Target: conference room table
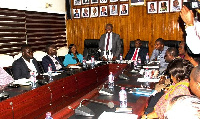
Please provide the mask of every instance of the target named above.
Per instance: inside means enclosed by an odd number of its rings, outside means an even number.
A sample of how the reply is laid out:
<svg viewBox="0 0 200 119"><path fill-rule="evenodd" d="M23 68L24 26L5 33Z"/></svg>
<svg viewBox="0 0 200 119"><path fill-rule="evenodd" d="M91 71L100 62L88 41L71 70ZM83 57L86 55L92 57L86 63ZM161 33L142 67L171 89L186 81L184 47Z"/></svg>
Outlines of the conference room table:
<svg viewBox="0 0 200 119"><path fill-rule="evenodd" d="M129 73L133 69L132 65L126 64L111 64L99 65L92 69L91 68L85 69L82 68L78 69L70 69L59 74L53 77L53 81L49 81L47 76L41 76L37 78L38 81L37 88L34 89L30 86L21 86L17 88L10 87L6 87L5 91L9 93L10 97L0 102L0 119L19 119L21 118L26 119L30 119L34 118L39 119L44 119L47 112L51 112L53 119L64 119L68 118L73 119L83 119L81 118L90 119L96 119L101 113L105 111L109 111L114 112L119 105L119 95L120 87L126 87L127 93L131 89L136 87L140 87L141 85L145 85L145 83L137 82L137 78L143 76L138 73ZM148 103L149 97L147 96L140 95L128 93L127 98L128 103L128 107L132 108L132 113L138 115L139 118L143 114L146 107ZM89 117L79 116L75 115L75 110L83 99L88 99L97 101L107 103L111 101L114 103L114 108L112 109L100 104L94 103L84 100L82 104L88 107L95 112L95 117ZM104 86L106 89L107 85L108 76L111 71L115 77L115 86L113 91L114 95L112 96L104 96L99 94L99 90ZM128 77L128 80L120 79L119 76L124 75ZM149 87L154 88L155 83L151 83Z"/></svg>

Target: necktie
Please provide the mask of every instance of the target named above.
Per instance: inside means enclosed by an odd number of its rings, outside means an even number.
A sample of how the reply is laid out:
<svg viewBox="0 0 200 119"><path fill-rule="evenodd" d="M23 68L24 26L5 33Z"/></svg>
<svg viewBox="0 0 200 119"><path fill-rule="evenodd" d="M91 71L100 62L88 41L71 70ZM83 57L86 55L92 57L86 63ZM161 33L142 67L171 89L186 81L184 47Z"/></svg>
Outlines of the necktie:
<svg viewBox="0 0 200 119"><path fill-rule="evenodd" d="M137 52L138 52L138 48L136 48L136 50L133 56L132 60L136 60Z"/></svg>
<svg viewBox="0 0 200 119"><path fill-rule="evenodd" d="M106 46L106 50L108 50L109 42L110 37L110 33L108 33L107 43Z"/></svg>

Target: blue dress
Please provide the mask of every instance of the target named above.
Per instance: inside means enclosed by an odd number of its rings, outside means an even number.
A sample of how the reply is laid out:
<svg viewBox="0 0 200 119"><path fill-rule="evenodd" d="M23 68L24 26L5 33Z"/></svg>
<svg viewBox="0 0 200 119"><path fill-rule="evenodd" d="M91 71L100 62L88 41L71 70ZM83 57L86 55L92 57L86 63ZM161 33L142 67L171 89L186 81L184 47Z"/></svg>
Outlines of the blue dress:
<svg viewBox="0 0 200 119"><path fill-rule="evenodd" d="M67 54L65 57L64 62L63 60L63 65L66 66L68 66L70 64L76 64L77 63L76 59L72 58L75 56L72 54ZM83 55L81 54L77 54L77 58L78 58L80 63L82 63L83 59Z"/></svg>

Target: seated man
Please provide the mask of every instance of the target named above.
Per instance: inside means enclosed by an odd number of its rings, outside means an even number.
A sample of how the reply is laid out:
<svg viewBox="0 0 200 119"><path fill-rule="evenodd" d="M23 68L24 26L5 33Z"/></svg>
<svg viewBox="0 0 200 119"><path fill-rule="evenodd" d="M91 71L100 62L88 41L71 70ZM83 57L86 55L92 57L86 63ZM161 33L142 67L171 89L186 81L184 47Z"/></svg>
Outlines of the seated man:
<svg viewBox="0 0 200 119"><path fill-rule="evenodd" d="M167 50L165 54L165 60L168 64L169 63L175 59L177 56L178 58L178 53L176 48L172 47L168 49Z"/></svg>
<svg viewBox="0 0 200 119"><path fill-rule="evenodd" d="M52 71L61 70L59 69L63 68L63 66L59 59L56 55L57 55L57 51L56 47L52 44L50 44L46 46L46 51L48 55L47 55L42 58L42 64L45 72L48 72L48 67L50 63L52 67Z"/></svg>
<svg viewBox="0 0 200 119"><path fill-rule="evenodd" d="M164 57L166 52L169 47L165 46L164 45L164 40L162 38L158 38L155 42L155 49L154 49L151 57L150 60L151 61L155 60L160 61L160 69L159 70L161 74L167 67L168 63L167 64Z"/></svg>
<svg viewBox="0 0 200 119"><path fill-rule="evenodd" d="M198 66L194 68L193 69L190 75L190 86L191 92L195 95L200 98L200 66Z"/></svg>
<svg viewBox="0 0 200 119"><path fill-rule="evenodd" d="M33 56L32 48L29 45L25 44L27 45L23 45L21 49L22 53L22 57L21 57L15 61L13 62L12 67L13 75L15 80L16 80L23 78L30 78L30 72L34 72L33 71L39 74L40 73L40 69L39 69L37 61Z"/></svg>
<svg viewBox="0 0 200 119"><path fill-rule="evenodd" d="M131 48L128 52L125 58L125 60L135 60L133 61L137 60L138 56L139 57L141 58L141 62L144 63L146 60L146 56L148 52L148 49L144 47L142 47L141 41L142 40L138 39L136 40L135 41L135 47Z"/></svg>
<svg viewBox="0 0 200 119"><path fill-rule="evenodd" d="M4 69L0 67L0 89L1 91L3 87L14 81L14 80Z"/></svg>

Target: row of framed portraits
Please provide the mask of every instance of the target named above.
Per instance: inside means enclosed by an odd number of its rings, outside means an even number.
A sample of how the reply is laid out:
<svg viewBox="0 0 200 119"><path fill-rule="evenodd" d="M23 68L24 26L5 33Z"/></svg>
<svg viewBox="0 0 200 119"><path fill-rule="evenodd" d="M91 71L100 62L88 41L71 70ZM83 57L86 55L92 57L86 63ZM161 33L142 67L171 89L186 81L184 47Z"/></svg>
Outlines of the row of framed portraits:
<svg viewBox="0 0 200 119"><path fill-rule="evenodd" d="M147 2L147 13L162 13L173 12L177 12L181 11L183 5L183 1L181 0L169 0L167 1L161 1Z"/></svg>
<svg viewBox="0 0 200 119"><path fill-rule="evenodd" d="M128 2L129 0L108 0L110 1L106 0L74 0L74 6L83 5L95 4L102 3L108 3L123 2ZM130 6L131 5L144 5L145 1L146 0L130 0Z"/></svg>
<svg viewBox="0 0 200 119"><path fill-rule="evenodd" d="M104 3L108 3L108 0L74 0L74 6L79 5L84 5L91 4ZM109 0L110 3L118 2L119 1L118 0ZM129 0L119 0L120 1L122 2L127 1Z"/></svg>
<svg viewBox="0 0 200 119"><path fill-rule="evenodd" d="M129 13L129 5L127 4L123 4L117 5L119 4L115 4L113 5L100 6L98 7L99 6L89 7L84 7L80 9L73 9L73 18L84 18L101 17L114 16L121 15L119 16L128 15Z"/></svg>

